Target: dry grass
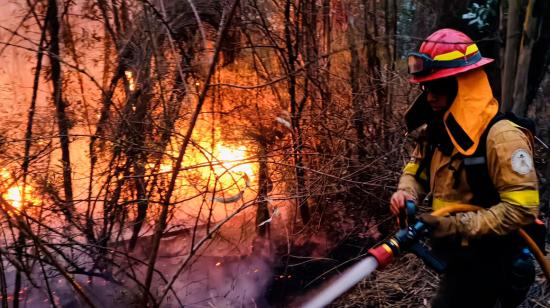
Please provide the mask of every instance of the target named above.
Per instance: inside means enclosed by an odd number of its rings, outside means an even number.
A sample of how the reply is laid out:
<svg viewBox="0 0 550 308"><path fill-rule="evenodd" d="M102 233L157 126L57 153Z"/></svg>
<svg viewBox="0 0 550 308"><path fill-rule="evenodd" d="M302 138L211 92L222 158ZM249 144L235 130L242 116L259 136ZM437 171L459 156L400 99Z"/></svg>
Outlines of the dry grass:
<svg viewBox="0 0 550 308"><path fill-rule="evenodd" d="M381 271L377 271L331 305L331 307L430 307L430 300L434 295L439 282L439 278L437 274L423 264L422 261L412 254L408 254L399 258L398 260ZM550 307L550 291L543 275L537 266L537 278L530 291L527 300L519 307L524 308L546 308Z"/></svg>
<svg viewBox="0 0 550 308"><path fill-rule="evenodd" d="M428 306L429 300L435 292L439 279L437 275L426 267L421 260L412 254L408 254L403 256L383 270L374 272L371 276L364 280L355 288L332 304L333 307L424 307Z"/></svg>

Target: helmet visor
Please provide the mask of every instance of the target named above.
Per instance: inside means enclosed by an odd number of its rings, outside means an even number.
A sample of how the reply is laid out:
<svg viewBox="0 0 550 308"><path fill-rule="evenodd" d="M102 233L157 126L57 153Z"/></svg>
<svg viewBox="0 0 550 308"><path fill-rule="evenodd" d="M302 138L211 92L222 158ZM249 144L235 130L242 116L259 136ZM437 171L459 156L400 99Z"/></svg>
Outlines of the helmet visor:
<svg viewBox="0 0 550 308"><path fill-rule="evenodd" d="M408 69L409 74L416 75L420 75L425 74L430 72L431 68L431 58L424 54L416 53L412 53L410 54L409 54L407 59Z"/></svg>

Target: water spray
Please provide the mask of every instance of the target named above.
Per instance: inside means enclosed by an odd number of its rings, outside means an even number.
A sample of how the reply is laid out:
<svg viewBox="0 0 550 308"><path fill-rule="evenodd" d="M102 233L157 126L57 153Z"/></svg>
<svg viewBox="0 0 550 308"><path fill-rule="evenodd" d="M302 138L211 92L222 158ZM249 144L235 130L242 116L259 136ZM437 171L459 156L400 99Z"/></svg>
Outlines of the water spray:
<svg viewBox="0 0 550 308"><path fill-rule="evenodd" d="M402 253L409 252L413 253L423 260L425 264L440 273L444 271L447 266L445 262L432 254L430 249L424 244L422 240L430 231L428 226L423 221L415 221L416 208L414 202L408 200L404 209L400 214L400 229L397 233L381 244L368 250L368 256L347 270L319 293L300 307L307 308L320 308L326 306L364 279L377 269L382 269L394 260L396 256ZM550 281L550 264L545 261L542 251L526 232L520 228L519 233L522 237L540 265L548 281ZM451 206L431 213L435 216L441 216L452 213L479 210L480 208L476 206L460 204L460 205ZM407 227L407 222L410 223Z"/></svg>
<svg viewBox="0 0 550 308"><path fill-rule="evenodd" d="M445 268L446 264L431 254L430 250L420 240L429 232L428 227L425 223L418 221L414 222L414 218L416 211L416 207L413 201L407 201L405 207L400 214L400 230L393 236L381 244L369 250L367 257L347 270L327 287L316 296L301 307L308 308L318 308L326 306L362 280L367 277L378 268L382 269L394 260L396 256L406 251L414 253L419 257L429 266L438 272L442 272Z"/></svg>

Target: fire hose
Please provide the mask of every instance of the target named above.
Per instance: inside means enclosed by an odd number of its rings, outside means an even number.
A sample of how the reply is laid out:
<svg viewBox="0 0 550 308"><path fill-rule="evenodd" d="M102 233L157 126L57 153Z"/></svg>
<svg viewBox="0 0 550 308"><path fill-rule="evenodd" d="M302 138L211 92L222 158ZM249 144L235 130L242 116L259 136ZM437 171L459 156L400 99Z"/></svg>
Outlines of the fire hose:
<svg viewBox="0 0 550 308"><path fill-rule="evenodd" d="M392 262L396 256L404 252L412 252L425 262L428 266L441 273L446 267L446 263L433 255L428 247L423 244L421 240L429 231L427 225L421 221L417 221L407 227L405 220L414 221L414 217L416 210L415 204L411 201L407 201L404 210L400 214L400 229L394 236L379 245L368 250L368 256L347 270L318 295L312 298L301 306L307 308L319 308L327 305L365 278L372 272L378 268L382 268ZM523 229L519 229L519 234L532 253L539 264L548 282L550 282L550 265L545 259L544 255L539 246ZM454 213L480 210L482 208L477 206L464 204L456 204L434 211L431 215L438 216L443 216Z"/></svg>
<svg viewBox="0 0 550 308"><path fill-rule="evenodd" d="M525 242L535 257L545 276L548 282L550 282L550 264L545 258L544 254L539 247L539 245L528 235L526 231L520 228L518 231L520 236ZM472 211L477 211L483 208L477 206L464 204L458 204L452 206L446 207L433 212L432 215L437 216L443 216L454 213Z"/></svg>

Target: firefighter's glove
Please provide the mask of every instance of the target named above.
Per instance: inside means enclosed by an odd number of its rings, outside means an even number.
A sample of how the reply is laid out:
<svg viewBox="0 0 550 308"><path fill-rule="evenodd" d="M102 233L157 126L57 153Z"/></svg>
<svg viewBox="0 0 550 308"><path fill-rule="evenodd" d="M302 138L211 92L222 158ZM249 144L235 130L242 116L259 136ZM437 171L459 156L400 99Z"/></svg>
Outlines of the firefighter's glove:
<svg viewBox="0 0 550 308"><path fill-rule="evenodd" d="M428 225L431 232L432 237L437 238L442 238L455 235L458 233L458 228L456 218L452 216L439 217L426 213L419 215L419 219L423 222Z"/></svg>

